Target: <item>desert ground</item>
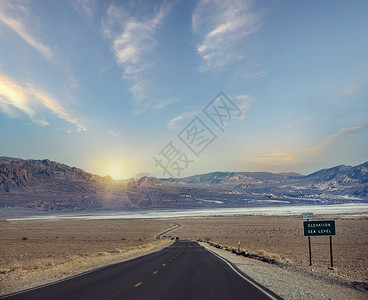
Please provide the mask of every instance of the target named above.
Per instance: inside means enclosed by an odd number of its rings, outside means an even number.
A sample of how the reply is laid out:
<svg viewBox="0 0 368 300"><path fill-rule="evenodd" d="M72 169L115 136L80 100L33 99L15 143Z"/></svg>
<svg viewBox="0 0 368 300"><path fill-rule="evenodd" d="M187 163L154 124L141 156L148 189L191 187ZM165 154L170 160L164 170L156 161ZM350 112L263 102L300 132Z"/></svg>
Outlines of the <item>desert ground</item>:
<svg viewBox="0 0 368 300"><path fill-rule="evenodd" d="M161 249L172 243L172 240L158 240L154 237L159 233L175 226L176 222L170 221L144 220L111 220L97 221L87 220L23 221L14 221L0 220L0 296L69 277L110 264L132 259Z"/></svg>
<svg viewBox="0 0 368 300"><path fill-rule="evenodd" d="M332 272L328 268L330 264L330 258L329 237L311 237L312 257L312 267L309 267L309 260L308 239L303 236L302 217L243 216L237 217L219 217L184 219L177 221L183 226L174 232L182 238L209 240L224 246L237 247L239 240L242 249L255 253L267 252L279 256L283 259L289 259L296 265L324 272ZM334 272L347 278L360 281L368 281L368 218L364 216L359 217L346 215L318 215L314 220L335 220L337 234L332 237Z"/></svg>
<svg viewBox="0 0 368 300"><path fill-rule="evenodd" d="M271 254L278 259L301 268L317 270L321 272L331 273L352 280L368 282L368 218L364 216L333 215L335 216L317 216L317 219L332 219L336 221L337 235L333 237L334 269L329 271L329 237L312 237L313 266L309 267L308 247L307 238L303 237L301 217L276 217L254 216L224 217L207 217L163 219L78 220L74 219L44 220L30 220L16 221L0 220L0 295L6 294L75 275L93 269L109 264L119 262L162 249L172 243L171 237L159 241L154 236L180 223L181 227L167 234L182 239L212 241L221 245L236 247L239 240L242 248L251 253Z"/></svg>

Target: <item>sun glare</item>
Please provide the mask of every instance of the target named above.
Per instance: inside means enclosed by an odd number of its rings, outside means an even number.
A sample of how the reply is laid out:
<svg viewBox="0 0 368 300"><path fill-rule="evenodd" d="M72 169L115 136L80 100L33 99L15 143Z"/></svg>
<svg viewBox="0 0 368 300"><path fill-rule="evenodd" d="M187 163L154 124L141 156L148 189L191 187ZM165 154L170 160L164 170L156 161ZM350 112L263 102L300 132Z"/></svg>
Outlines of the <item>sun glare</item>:
<svg viewBox="0 0 368 300"><path fill-rule="evenodd" d="M125 175L124 170L121 166L117 165L111 165L107 170L107 175L111 176L112 178L117 180L119 179L123 179Z"/></svg>

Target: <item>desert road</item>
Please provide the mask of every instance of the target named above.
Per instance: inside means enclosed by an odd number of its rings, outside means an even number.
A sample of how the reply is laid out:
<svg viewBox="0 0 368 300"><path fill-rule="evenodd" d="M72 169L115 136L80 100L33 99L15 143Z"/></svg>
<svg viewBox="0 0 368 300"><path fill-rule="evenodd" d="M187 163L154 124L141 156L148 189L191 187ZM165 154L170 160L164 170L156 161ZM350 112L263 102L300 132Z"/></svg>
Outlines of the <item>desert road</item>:
<svg viewBox="0 0 368 300"><path fill-rule="evenodd" d="M179 224L175 225L174 227L167 230L163 232L158 234L157 236L156 234L156 239L160 239L163 235L167 233L175 230L181 227L181 225Z"/></svg>
<svg viewBox="0 0 368 300"><path fill-rule="evenodd" d="M231 299L282 299L275 294L255 283L223 259L208 251L197 243L189 241L177 241L172 245L162 250L136 259L109 266L62 281L42 287L11 295L4 299L35 299L39 300L46 299L137 299Z"/></svg>

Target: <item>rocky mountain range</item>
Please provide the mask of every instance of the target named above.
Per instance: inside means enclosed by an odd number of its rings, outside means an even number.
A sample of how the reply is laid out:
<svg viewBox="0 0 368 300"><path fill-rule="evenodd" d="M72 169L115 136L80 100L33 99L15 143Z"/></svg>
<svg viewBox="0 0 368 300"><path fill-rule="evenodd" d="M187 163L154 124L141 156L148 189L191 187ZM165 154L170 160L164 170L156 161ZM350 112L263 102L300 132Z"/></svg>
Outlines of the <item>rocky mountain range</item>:
<svg viewBox="0 0 368 300"><path fill-rule="evenodd" d="M108 176L104 177L88 173L80 169L48 160L25 160L14 158L0 157L0 207L29 208L44 210L107 209L162 208L223 207L267 205L304 204L308 203L319 204L358 202L368 202L368 162L353 167L343 165L318 171L305 176L297 173L240 172L215 172L176 179L161 179L150 177L143 177L138 179L120 180L115 180Z"/></svg>

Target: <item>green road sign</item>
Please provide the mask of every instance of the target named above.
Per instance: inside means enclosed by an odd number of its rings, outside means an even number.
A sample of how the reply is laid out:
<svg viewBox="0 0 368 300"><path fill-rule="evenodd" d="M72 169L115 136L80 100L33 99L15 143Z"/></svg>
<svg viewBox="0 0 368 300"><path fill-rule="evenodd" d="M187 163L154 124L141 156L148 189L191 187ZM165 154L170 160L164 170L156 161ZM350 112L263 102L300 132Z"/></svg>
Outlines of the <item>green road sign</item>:
<svg viewBox="0 0 368 300"><path fill-rule="evenodd" d="M305 221L303 222L304 236L329 236L336 235L335 222L334 220L330 220L326 221Z"/></svg>

